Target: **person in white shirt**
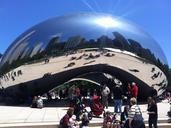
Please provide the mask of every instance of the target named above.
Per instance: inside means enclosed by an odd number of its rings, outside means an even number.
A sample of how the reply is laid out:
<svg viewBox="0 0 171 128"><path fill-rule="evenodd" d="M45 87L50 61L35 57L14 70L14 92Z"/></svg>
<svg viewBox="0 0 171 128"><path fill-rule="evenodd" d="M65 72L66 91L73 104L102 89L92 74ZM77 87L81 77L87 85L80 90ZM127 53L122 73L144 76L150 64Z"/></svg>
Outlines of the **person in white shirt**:
<svg viewBox="0 0 171 128"><path fill-rule="evenodd" d="M102 102L104 106L104 108L105 106L107 110L108 108L108 96L110 92L110 90L107 86L106 84L101 85L103 86L102 93L101 92L102 96Z"/></svg>
<svg viewBox="0 0 171 128"><path fill-rule="evenodd" d="M129 124L129 128L145 128L145 123L144 125L142 114L140 108L137 104L137 101L135 97L134 97L130 99L130 103L131 107L128 112L128 118Z"/></svg>
<svg viewBox="0 0 171 128"><path fill-rule="evenodd" d="M43 108L43 101L41 97L39 96L38 95L37 104L37 108Z"/></svg>

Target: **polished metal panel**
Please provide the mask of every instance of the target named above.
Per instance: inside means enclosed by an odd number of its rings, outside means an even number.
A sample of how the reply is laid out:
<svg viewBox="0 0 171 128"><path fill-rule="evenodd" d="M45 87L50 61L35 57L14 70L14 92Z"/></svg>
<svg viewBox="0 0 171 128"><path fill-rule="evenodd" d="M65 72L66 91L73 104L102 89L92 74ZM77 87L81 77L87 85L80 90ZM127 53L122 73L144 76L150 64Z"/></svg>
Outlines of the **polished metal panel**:
<svg viewBox="0 0 171 128"><path fill-rule="evenodd" d="M29 84L28 91L32 84L32 81L41 93L49 90L58 85L68 81L74 78L89 72L104 72L127 81L135 81L142 85L150 87L153 86L157 89L160 94L167 85L167 79L162 69L162 65L167 64L167 60L160 47L153 38L152 38L138 27L130 22L110 15L101 14L80 13L82 14L77 14L58 17L47 20L34 26L19 36L6 51L2 58L0 66L1 72L1 86L7 88L25 83ZM36 83L49 76L54 77L49 81L53 81L51 86L47 85L39 85ZM69 73L70 73L67 78L62 79L59 75L60 74L64 77ZM29 91L30 95L36 94ZM43 90L39 88L47 88ZM79 71L77 73L73 70ZM31 88L30 90L35 90Z"/></svg>

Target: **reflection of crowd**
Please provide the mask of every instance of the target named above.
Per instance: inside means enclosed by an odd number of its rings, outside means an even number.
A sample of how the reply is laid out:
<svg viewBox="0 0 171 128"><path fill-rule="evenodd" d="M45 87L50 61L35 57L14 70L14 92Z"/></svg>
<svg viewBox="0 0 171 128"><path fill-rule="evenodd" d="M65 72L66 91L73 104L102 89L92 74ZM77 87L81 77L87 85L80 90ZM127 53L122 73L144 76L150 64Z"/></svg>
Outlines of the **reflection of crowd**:
<svg viewBox="0 0 171 128"><path fill-rule="evenodd" d="M156 68L154 67L152 67L151 71L153 74L151 77L153 80L159 77L160 76L161 77L163 73L159 71L157 72L156 73Z"/></svg>
<svg viewBox="0 0 171 128"><path fill-rule="evenodd" d="M40 97L42 96L34 96L32 102L31 107L34 108L43 108L44 107L42 98Z"/></svg>
<svg viewBox="0 0 171 128"><path fill-rule="evenodd" d="M99 51L102 53L94 54L90 52L89 54L84 53L78 57L74 56L73 56L68 60L70 61L79 60L83 59L88 60L90 61L84 63L83 65L86 65L92 63L96 61L95 59L99 58L100 57L102 56L100 55L104 55L106 57L111 57L115 56L115 54L105 51ZM71 62L64 67L65 68L66 68L74 66L76 63L77 62ZM67 53L66 56L73 54L76 54L78 52L70 52L72 53Z"/></svg>
<svg viewBox="0 0 171 128"><path fill-rule="evenodd" d="M157 86L157 88L160 88L158 90L165 90L167 88L167 81L166 78L161 77L163 76L163 73L161 71L158 70L156 70L156 68L155 67L152 67L151 71L152 75L151 78L152 80L159 79L160 80L160 82L158 81L158 83L154 83L154 84L152 84L152 87L154 87ZM163 79L163 80L162 79ZM162 80L162 81L161 81Z"/></svg>
<svg viewBox="0 0 171 128"><path fill-rule="evenodd" d="M115 104L118 104L118 109L120 109L119 105L120 106L122 106L122 102L128 100L127 103L131 97L138 97L138 86L135 82L129 83L128 84L128 85L117 84L113 83L112 87L111 84L103 82L100 86L95 86L92 88L91 86L90 88L82 85L78 86L66 87L59 88L58 90L50 92L49 96L47 97L53 97L59 99L67 99L71 100L77 95L81 95L81 97L92 97L95 95L100 96L103 104L107 109L108 107L108 102L114 100ZM120 111L121 110L116 110L116 111ZM54 96L51 95L53 94ZM115 107L117 108L116 105Z"/></svg>
<svg viewBox="0 0 171 128"><path fill-rule="evenodd" d="M69 89L69 87L58 89L57 91L51 92L50 93L51 96L53 92L54 97L53 95L54 98L52 99L58 99L65 100L70 99L68 100L74 99L72 98L76 96L74 95L78 95L80 93L82 97L91 97L96 94L96 95L100 96L101 95L100 91L101 90L96 87L97 88L87 88L80 86L82 87L70 87Z"/></svg>
<svg viewBox="0 0 171 128"><path fill-rule="evenodd" d="M3 76L0 77L0 81L2 81L2 80L6 82L10 80L11 79L13 81L15 81L16 78L22 75L23 75L23 74L22 70L17 70L19 71L14 71L8 72L8 73L3 75Z"/></svg>
<svg viewBox="0 0 171 128"><path fill-rule="evenodd" d="M44 63L45 61L45 64L49 63L50 59L49 58L45 58Z"/></svg>

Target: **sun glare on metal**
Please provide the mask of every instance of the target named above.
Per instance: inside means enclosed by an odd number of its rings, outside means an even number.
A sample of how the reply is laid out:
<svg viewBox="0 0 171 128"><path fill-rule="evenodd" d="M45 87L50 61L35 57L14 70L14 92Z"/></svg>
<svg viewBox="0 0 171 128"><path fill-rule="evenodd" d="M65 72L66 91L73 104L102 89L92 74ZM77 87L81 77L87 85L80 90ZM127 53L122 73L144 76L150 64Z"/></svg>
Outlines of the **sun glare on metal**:
<svg viewBox="0 0 171 128"><path fill-rule="evenodd" d="M116 27L120 25L120 24L117 20L112 18L113 17L104 17L96 19L95 23L96 21L96 25L97 24L106 28Z"/></svg>

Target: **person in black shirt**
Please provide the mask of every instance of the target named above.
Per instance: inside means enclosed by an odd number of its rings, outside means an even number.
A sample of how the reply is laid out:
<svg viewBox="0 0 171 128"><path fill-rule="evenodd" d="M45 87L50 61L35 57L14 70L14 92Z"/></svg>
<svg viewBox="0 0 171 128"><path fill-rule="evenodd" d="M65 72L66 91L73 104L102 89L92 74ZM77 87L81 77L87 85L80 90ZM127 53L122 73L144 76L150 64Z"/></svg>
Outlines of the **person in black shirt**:
<svg viewBox="0 0 171 128"><path fill-rule="evenodd" d="M114 112L119 113L123 112L122 111L121 109L122 107L122 98L123 92L121 87L119 86L121 85L116 85L113 91L114 97Z"/></svg>
<svg viewBox="0 0 171 128"><path fill-rule="evenodd" d="M121 128L129 128L128 119L128 112L129 108L130 107L126 106L125 105L124 110L121 114L121 120L120 118L121 122Z"/></svg>
<svg viewBox="0 0 171 128"><path fill-rule="evenodd" d="M157 105L154 99L150 100L150 101L148 105L148 109L147 109L149 116L148 122L149 124L149 128L153 128L151 127L154 126L154 128L157 128L157 126L158 112Z"/></svg>

